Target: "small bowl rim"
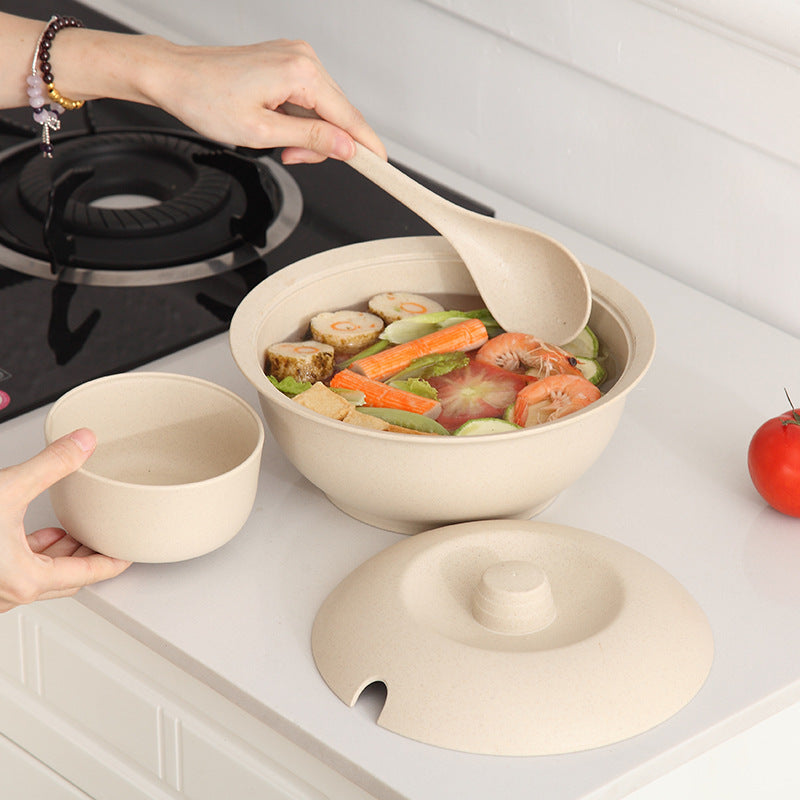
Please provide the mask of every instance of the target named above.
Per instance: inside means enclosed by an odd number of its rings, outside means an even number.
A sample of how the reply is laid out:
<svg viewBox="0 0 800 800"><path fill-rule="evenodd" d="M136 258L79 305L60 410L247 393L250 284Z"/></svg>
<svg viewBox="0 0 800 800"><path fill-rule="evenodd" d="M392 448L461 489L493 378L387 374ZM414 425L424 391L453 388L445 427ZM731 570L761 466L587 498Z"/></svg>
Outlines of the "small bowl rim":
<svg viewBox="0 0 800 800"><path fill-rule="evenodd" d="M50 444L58 438L53 436L54 419L59 407L70 399L88 389L104 383L160 379L199 385L223 395L251 417L255 421L258 434L256 442L247 456L232 468L213 476L201 480L172 484L146 484L120 480L95 473L90 468L91 457L72 474L82 474L92 480L111 486L153 492L173 491L183 488L202 487L231 477L251 467L253 460L260 461L265 439L264 425L258 412L246 401L230 389L208 380L194 376L154 370L141 372L135 371L111 374L87 381L65 392L53 403L46 416L44 423L44 432L46 444Z"/></svg>
<svg viewBox="0 0 800 800"><path fill-rule="evenodd" d="M255 286L241 301L233 317L229 331L229 346L236 364L261 397L315 424L341 430L341 423L304 407L284 395L269 381L256 355L258 331L273 307L290 296L302 291L318 279L345 274L352 270L369 267L377 261L427 259L462 261L443 236L433 235L390 238L346 245L306 257L272 274ZM643 378L654 358L656 338L652 319L639 299L623 285L604 273L584 263L594 298L602 303L606 311L619 319L627 337L631 355L614 385L598 401L561 419L513 432L515 440L524 441L533 436L546 435L548 431L581 423L588 416L600 413L611 403L626 396ZM478 437L444 436L415 436L417 446L464 447L478 440L482 446L508 440L504 435ZM385 441L407 440L406 434L347 425L351 435ZM607 296L612 292L623 299L625 307L624 312L619 301L613 304Z"/></svg>

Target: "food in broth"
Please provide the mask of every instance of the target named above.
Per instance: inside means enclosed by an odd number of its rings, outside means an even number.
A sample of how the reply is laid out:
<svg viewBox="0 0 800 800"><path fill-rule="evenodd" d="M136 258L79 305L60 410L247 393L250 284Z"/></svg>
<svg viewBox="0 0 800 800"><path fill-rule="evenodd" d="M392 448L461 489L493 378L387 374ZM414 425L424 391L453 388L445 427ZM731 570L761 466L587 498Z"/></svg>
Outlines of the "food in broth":
<svg viewBox="0 0 800 800"><path fill-rule="evenodd" d="M465 312L444 310L440 304L422 295L394 292L375 296L368 302L369 312L346 310L320 313L310 321L311 338L303 342L277 343L269 347L265 370L276 387L302 405L331 418L373 429L429 435L480 435L502 433L551 422L588 406L602 396L599 386L606 377L601 344L588 326L575 341L562 348L523 333L502 331L486 309Z"/></svg>

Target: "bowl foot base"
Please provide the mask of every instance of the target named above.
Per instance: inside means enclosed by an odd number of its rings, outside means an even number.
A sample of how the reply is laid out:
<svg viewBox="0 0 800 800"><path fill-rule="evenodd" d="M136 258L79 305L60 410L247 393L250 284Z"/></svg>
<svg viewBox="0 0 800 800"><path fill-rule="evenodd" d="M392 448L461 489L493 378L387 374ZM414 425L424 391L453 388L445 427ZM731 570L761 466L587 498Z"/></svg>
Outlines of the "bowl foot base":
<svg viewBox="0 0 800 800"><path fill-rule="evenodd" d="M424 521L412 520L400 520L379 515L374 515L355 508L348 504L330 496L326 495L332 504L351 517L374 527L394 532L411 535L447 525L470 521L477 518L469 517ZM514 514L502 515L506 519L525 520L534 517L543 511L556 499L557 495L534 507Z"/></svg>

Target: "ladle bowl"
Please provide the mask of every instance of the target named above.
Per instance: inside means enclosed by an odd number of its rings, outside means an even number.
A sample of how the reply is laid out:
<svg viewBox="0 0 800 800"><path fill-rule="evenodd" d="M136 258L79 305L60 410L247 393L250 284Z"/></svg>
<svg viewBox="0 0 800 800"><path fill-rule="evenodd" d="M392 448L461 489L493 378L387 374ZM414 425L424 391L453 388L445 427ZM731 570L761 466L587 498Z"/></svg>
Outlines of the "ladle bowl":
<svg viewBox="0 0 800 800"><path fill-rule="evenodd" d="M489 217L458 206L424 187L357 142L355 155L346 163L415 212L446 238L462 259L477 287L486 306L504 329L531 334L551 343L562 345L576 338L588 321L591 305L590 283L582 264L563 245L549 237L526 227Z"/></svg>
<svg viewBox="0 0 800 800"><path fill-rule="evenodd" d="M346 163L417 214L445 237L462 259L480 293L486 306L504 330L528 333L553 344L562 345L574 340L587 324L591 309L591 290L587 275L580 261L560 243L545 235L528 228L471 211L449 201L425 187L356 141L355 153ZM319 118L313 110L287 102L280 108L289 115L306 118Z"/></svg>

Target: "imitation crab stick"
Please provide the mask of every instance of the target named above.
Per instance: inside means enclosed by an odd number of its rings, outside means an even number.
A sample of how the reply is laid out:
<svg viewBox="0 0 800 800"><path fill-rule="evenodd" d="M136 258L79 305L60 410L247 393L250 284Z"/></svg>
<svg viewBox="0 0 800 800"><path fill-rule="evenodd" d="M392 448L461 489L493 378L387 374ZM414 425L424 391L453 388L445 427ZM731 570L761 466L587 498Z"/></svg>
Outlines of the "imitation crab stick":
<svg viewBox="0 0 800 800"><path fill-rule="evenodd" d="M375 381L380 381L393 375L405 368L416 358L433 353L438 353L474 350L488 341L488 335L485 325L478 319L470 318L408 342L400 344L370 356L359 359L352 363L352 369Z"/></svg>
<svg viewBox="0 0 800 800"><path fill-rule="evenodd" d="M355 390L362 392L367 406L399 409L414 412L435 419L441 412L441 406L438 401L394 388L346 369L337 373L330 381L330 387Z"/></svg>

